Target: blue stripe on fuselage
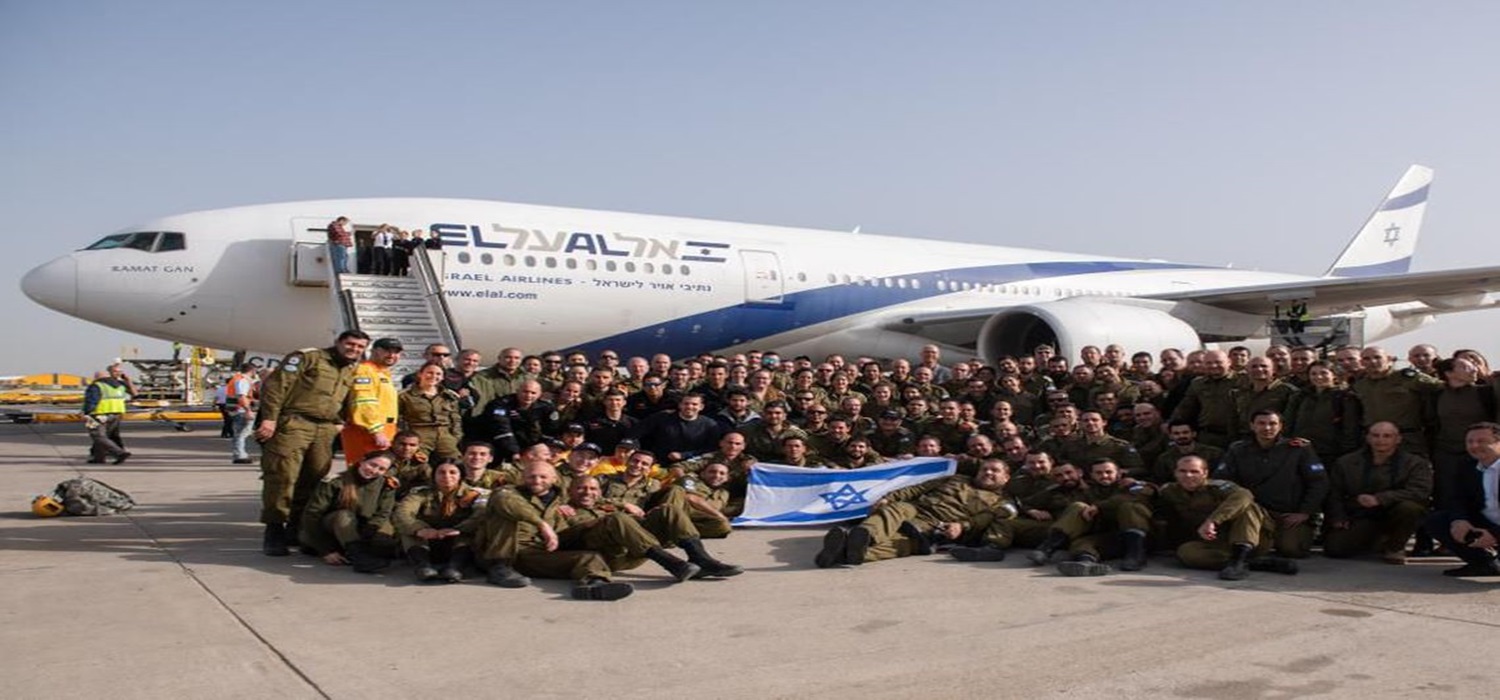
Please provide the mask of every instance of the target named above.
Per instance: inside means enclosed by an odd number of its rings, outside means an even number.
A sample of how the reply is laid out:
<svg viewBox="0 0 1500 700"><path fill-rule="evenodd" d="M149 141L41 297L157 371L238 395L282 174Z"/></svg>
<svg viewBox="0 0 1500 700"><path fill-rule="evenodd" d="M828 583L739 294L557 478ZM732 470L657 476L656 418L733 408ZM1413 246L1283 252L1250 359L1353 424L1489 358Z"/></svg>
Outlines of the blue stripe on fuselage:
<svg viewBox="0 0 1500 700"><path fill-rule="evenodd" d="M1198 268L1202 266L1175 263L1134 261L1080 261L1005 264L895 275L890 277L919 280L919 285L904 288L854 284L830 286L786 294L782 304L748 303L711 310L592 340L576 347L592 355L606 348L627 355L649 355L671 347L673 356L691 356L841 318L956 292L953 284L992 285L1025 282L1045 278L1125 271ZM937 282L944 281L947 290L939 290Z"/></svg>

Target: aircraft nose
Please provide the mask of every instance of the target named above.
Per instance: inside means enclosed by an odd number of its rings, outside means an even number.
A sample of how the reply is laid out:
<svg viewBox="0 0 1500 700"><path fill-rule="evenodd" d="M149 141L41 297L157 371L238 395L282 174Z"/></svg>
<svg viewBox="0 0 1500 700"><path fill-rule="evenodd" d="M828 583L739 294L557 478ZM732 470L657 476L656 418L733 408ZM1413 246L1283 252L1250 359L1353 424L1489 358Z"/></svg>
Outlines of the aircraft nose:
<svg viewBox="0 0 1500 700"><path fill-rule="evenodd" d="M27 272L21 280L22 291L35 302L62 313L73 314L77 309L77 265L73 257L63 257L50 261Z"/></svg>

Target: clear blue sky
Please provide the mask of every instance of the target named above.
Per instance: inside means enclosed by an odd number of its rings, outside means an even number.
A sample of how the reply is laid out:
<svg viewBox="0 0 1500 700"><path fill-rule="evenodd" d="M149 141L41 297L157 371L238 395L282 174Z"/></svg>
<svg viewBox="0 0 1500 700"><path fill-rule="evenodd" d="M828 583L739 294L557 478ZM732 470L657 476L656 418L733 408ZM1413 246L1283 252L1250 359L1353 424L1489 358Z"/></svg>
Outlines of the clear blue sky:
<svg viewBox="0 0 1500 700"><path fill-rule="evenodd" d="M1408 163L1427 164L1438 171L1416 269L1500 264L1486 213L1500 187L1499 4L1490 2L1054 2L553 2L13 2L0 5L0 211L7 227L0 300L19 335L0 347L0 373L91 370L132 344L155 356L166 346L49 312L24 298L17 283L24 270L138 220L208 208L309 198L409 195L470 197L908 235L1321 273ZM1499 311L1452 317L1423 332L1446 350L1469 344L1497 357Z"/></svg>

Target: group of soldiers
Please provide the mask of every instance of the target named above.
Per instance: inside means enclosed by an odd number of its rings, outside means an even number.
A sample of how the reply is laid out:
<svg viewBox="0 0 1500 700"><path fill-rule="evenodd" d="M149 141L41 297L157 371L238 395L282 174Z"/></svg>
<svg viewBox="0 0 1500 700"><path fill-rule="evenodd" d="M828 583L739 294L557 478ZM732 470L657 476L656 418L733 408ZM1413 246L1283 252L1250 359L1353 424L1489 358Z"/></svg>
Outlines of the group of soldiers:
<svg viewBox="0 0 1500 700"><path fill-rule="evenodd" d="M1340 348L1325 359L1317 349L1274 346L1258 357L1245 348L1127 354L1120 346L1084 347L1076 364L1042 345L1031 355L943 364L938 346L924 346L917 359L786 358L772 351L676 359L664 354L623 360L614 351L525 353L508 347L486 368L478 351L427 346L422 367L404 378L389 374L405 350L398 341L349 331L331 347L289 355L261 386L254 434L262 443L264 552L284 556L293 545L359 571L373 571L404 555L424 581L458 581L472 564L498 586L525 586L528 576L572 579L580 599L616 599L631 591L611 573L651 560L680 580L740 574L705 551L702 540L729 535L755 462L848 470L915 456L952 456L957 474L890 493L861 524L832 528L814 562L828 568L942 550L966 561L1000 561L1009 547L1029 547L1028 560L1079 576L1143 567L1151 551L1173 550L1180 561L1237 580L1258 569L1292 574L1319 541L1328 557L1374 554L1404 564L1413 535L1417 557L1445 548L1468 562L1454 575L1496 574L1489 515L1456 516L1474 489L1469 475L1500 457L1495 401L1500 388L1480 353L1465 350L1443 359L1429 346L1413 347L1402 370L1382 347ZM351 468L327 480L336 434Z"/></svg>

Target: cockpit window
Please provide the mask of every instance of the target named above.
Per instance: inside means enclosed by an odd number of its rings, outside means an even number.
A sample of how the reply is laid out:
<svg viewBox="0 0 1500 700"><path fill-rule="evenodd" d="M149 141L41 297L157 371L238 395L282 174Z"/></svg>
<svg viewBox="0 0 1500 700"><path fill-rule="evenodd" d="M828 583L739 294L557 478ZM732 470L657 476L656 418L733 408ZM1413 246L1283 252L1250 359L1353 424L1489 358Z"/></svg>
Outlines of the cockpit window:
<svg viewBox="0 0 1500 700"><path fill-rule="evenodd" d="M157 243L156 252L176 251L185 249L185 237L183 233L169 232L163 232Z"/></svg>
<svg viewBox="0 0 1500 700"><path fill-rule="evenodd" d="M109 235L89 246L84 250L104 250L125 248L149 252L160 252L185 250L185 235L177 232L134 232Z"/></svg>

